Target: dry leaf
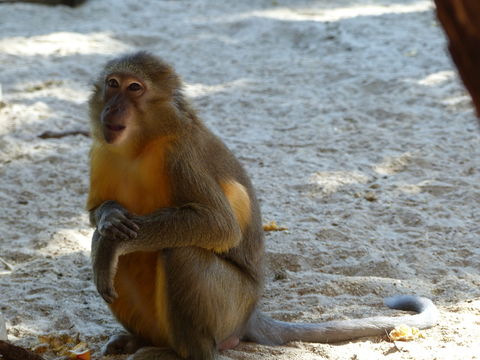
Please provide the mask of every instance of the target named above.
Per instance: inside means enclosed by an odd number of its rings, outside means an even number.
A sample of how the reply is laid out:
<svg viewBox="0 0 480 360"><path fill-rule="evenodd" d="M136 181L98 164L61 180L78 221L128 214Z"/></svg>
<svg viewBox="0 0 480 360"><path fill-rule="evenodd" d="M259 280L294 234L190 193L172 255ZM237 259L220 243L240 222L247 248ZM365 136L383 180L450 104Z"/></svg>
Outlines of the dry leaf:
<svg viewBox="0 0 480 360"><path fill-rule="evenodd" d="M420 338L424 338L424 336L420 331L418 328L412 327L403 324L394 328L388 335L389 339L392 341L409 341L414 340Z"/></svg>
<svg viewBox="0 0 480 360"><path fill-rule="evenodd" d="M42 354L48 351L50 348L48 344L40 344L36 346L31 350L37 354Z"/></svg>
<svg viewBox="0 0 480 360"><path fill-rule="evenodd" d="M279 227L276 223L275 221L272 221L268 223L263 225L263 230L266 231L284 231L289 229L286 227Z"/></svg>

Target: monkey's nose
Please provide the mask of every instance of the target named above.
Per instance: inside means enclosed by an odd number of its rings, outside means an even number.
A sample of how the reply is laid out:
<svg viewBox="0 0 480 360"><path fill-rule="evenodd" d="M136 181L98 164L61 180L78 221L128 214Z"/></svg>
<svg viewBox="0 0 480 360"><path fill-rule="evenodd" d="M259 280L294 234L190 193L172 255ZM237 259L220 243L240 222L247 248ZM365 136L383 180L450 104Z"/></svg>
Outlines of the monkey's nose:
<svg viewBox="0 0 480 360"><path fill-rule="evenodd" d="M107 113L113 114L119 112L121 110L119 106L107 106L107 108L106 106L104 110L106 114Z"/></svg>

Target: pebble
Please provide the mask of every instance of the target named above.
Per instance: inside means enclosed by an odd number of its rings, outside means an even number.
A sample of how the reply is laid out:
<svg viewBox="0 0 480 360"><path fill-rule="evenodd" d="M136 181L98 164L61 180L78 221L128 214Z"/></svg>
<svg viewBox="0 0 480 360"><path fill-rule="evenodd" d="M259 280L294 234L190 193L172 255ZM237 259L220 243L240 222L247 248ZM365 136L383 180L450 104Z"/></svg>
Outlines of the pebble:
<svg viewBox="0 0 480 360"><path fill-rule="evenodd" d="M0 340L7 340L7 334L5 321L1 313L0 314Z"/></svg>

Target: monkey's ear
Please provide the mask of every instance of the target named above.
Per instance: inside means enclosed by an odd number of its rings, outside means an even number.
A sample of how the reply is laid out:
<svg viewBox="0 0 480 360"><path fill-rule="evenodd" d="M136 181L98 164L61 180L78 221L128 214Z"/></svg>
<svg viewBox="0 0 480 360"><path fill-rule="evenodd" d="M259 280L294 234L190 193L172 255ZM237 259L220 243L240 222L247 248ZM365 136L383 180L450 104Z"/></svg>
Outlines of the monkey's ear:
<svg viewBox="0 0 480 360"><path fill-rule="evenodd" d="M97 80L94 84L93 82L93 91L94 93L98 93L101 92L102 88L100 84L101 84L101 80Z"/></svg>
<svg viewBox="0 0 480 360"><path fill-rule="evenodd" d="M90 98L89 100L90 104L96 103L100 103L102 102L103 94L103 78L101 78L91 84L92 88Z"/></svg>

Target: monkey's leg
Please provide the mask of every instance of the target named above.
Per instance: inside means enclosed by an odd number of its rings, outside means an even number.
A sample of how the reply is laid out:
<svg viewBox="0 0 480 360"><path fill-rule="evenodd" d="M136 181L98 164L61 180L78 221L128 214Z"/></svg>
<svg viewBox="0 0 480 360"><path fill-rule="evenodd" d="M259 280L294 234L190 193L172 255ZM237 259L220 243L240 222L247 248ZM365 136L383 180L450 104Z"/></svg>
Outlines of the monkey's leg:
<svg viewBox="0 0 480 360"><path fill-rule="evenodd" d="M225 344L233 346L237 343L242 334L244 326L258 299L260 286L243 273L241 269L232 263L207 250L194 247L168 249L166 253L166 265L171 323L173 334L173 348L180 357L197 360L213 360L218 348L225 348Z"/></svg>

